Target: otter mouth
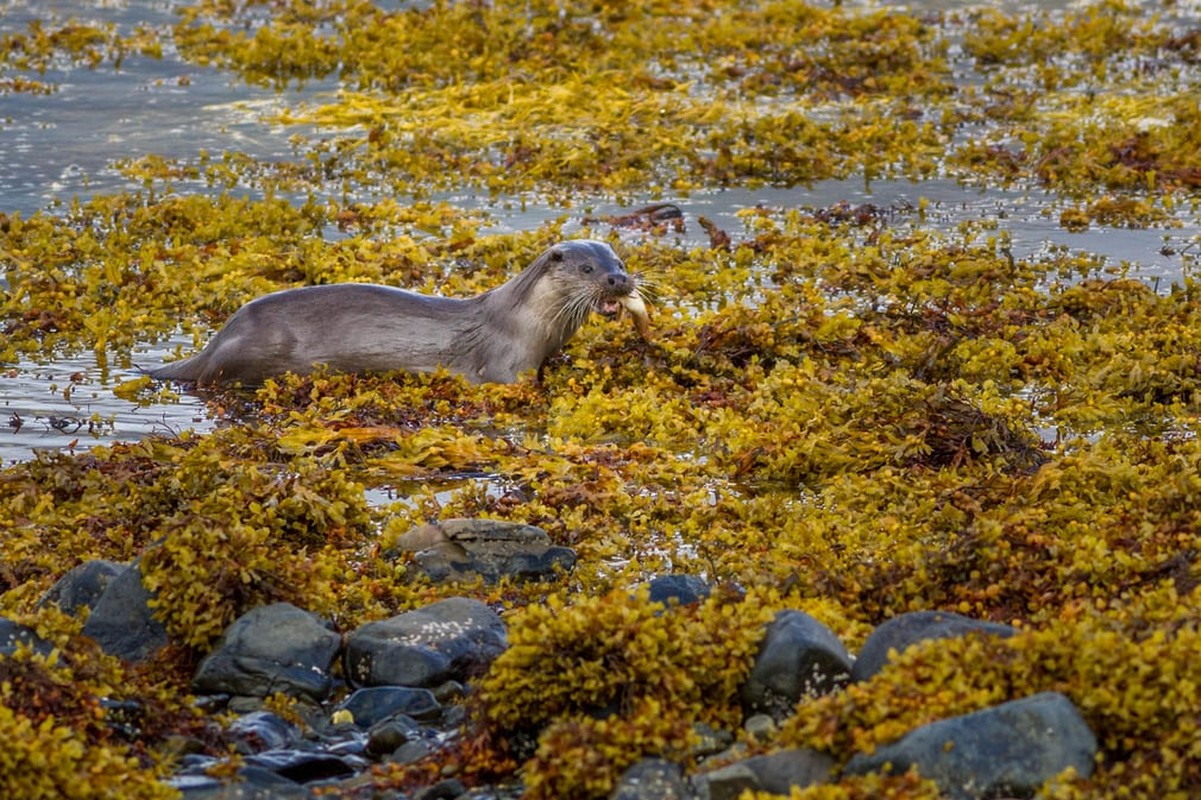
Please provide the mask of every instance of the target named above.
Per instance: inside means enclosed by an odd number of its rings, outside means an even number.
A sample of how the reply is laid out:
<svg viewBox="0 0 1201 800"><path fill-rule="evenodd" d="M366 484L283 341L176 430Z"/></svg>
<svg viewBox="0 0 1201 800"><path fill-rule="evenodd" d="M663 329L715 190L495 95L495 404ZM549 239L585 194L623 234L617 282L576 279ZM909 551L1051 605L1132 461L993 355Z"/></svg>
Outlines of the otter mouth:
<svg viewBox="0 0 1201 800"><path fill-rule="evenodd" d="M599 300L597 304L598 311L608 317L615 317L620 315L624 312L628 312L632 318L636 328L643 339L649 342L651 338L649 325L650 317L648 308L639 291L635 287L630 293L616 298Z"/></svg>
<svg viewBox="0 0 1201 800"><path fill-rule="evenodd" d="M593 310L597 313L608 318L613 318L620 314L625 306L624 302L628 296L618 298L598 298L594 303Z"/></svg>

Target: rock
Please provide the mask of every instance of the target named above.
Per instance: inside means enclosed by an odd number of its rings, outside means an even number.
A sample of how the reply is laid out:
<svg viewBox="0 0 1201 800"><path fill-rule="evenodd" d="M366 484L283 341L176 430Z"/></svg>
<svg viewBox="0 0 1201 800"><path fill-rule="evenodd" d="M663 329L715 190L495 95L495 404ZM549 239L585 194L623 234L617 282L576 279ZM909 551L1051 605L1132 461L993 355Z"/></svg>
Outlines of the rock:
<svg viewBox="0 0 1201 800"><path fill-rule="evenodd" d="M93 608L111 581L129 568L127 564L98 559L81 563L62 576L45 594L38 603L39 607L54 604L67 614L75 616L81 608Z"/></svg>
<svg viewBox="0 0 1201 800"><path fill-rule="evenodd" d="M301 738L301 732L297 727L272 712L264 711L257 711L237 717L229 724L227 732L234 739L236 752L250 754L286 748L296 744Z"/></svg>
<svg viewBox="0 0 1201 800"><path fill-rule="evenodd" d="M318 701L325 698L332 685L330 671L341 645L341 638L327 621L288 603L277 603L255 608L241 616L228 627L214 649L200 664L191 684L195 692L207 694L226 693L264 698L277 692L293 696L306 696Z"/></svg>
<svg viewBox="0 0 1201 800"><path fill-rule="evenodd" d="M762 743L769 741L777 732L777 726L775 721L769 714L755 714L747 718L744 723L744 730L755 740Z"/></svg>
<svg viewBox="0 0 1201 800"><path fill-rule="evenodd" d="M695 742L690 749L690 754L695 758L704 758L724 751L734 744L734 737L731 732L713 727L703 722L697 722L692 725Z"/></svg>
<svg viewBox="0 0 1201 800"><path fill-rule="evenodd" d="M770 624L751 672L741 691L744 709L749 713L766 712L778 721L790 716L801 697L831 692L847 681L851 668L851 658L845 647L830 629L808 614L794 610L785 610L778 613Z"/></svg>
<svg viewBox="0 0 1201 800"><path fill-rule="evenodd" d="M922 611L903 614L886 621L875 629L864 644L851 671L852 681L864 681L874 675L888 663L890 650L895 650L898 654L916 643L930 639L953 638L972 633L979 633L1004 637L1013 636L1018 630L1007 625L978 620L951 612Z"/></svg>
<svg viewBox="0 0 1201 800"><path fill-rule="evenodd" d="M1097 749L1096 739L1074 705L1063 693L1045 692L973 713L936 722L915 729L893 743L877 748L873 753L853 755L844 772L851 774L865 774L887 769L900 774L915 766L923 777L933 780L948 797L958 800L1003 796L1032 796L1047 781L1071 766L1080 777L1088 778L1093 771Z"/></svg>
<svg viewBox="0 0 1201 800"><path fill-rule="evenodd" d="M386 756L396 751L403 745L420 738L420 728L416 722L400 713L381 721L372 726L369 732L366 747L366 752L371 755L379 757Z"/></svg>
<svg viewBox="0 0 1201 800"><path fill-rule="evenodd" d="M692 796L684 780L681 769L677 764L662 759L646 758L635 763L625 770L611 796L611 800L691 800Z"/></svg>
<svg viewBox="0 0 1201 800"><path fill-rule="evenodd" d="M229 760L221 760L207 756L183 757L178 765L182 769L167 782L179 790L185 800L311 800L313 795L307 787L269 768L250 763L244 763L236 769L236 776L232 782L228 777L213 777L209 771L228 772L231 766ZM257 758L251 755L246 761ZM274 763L269 758L266 763Z"/></svg>
<svg viewBox="0 0 1201 800"><path fill-rule="evenodd" d="M434 750L433 745L423 739L412 739L401 746L385 758L387 762L399 764L410 764L430 754Z"/></svg>
<svg viewBox="0 0 1201 800"><path fill-rule="evenodd" d="M467 788L460 780L449 778L418 791L413 796L413 800L454 800L467 792Z"/></svg>
<svg viewBox="0 0 1201 800"><path fill-rule="evenodd" d="M789 749L768 755L752 757L713 771L694 776L693 781L699 798L711 800L736 800L746 790L782 795L788 795L793 787L801 788L825 781L836 763L831 756L812 749Z"/></svg>
<svg viewBox="0 0 1201 800"><path fill-rule="evenodd" d="M576 553L569 548L553 545L549 536L540 528L516 523L482 519L451 519L421 525L402 535L387 556L394 556L400 552L414 552L411 574L425 577L434 582L463 582L482 578L489 583L496 583L502 576L524 581L552 578L560 571L571 571L576 561Z"/></svg>
<svg viewBox="0 0 1201 800"><path fill-rule="evenodd" d="M307 788L261 768L248 767L238 770L238 782L231 783L226 779L213 778L206 775L184 775L173 778L168 782L181 792L182 800L310 800L311 795Z"/></svg>
<svg viewBox="0 0 1201 800"><path fill-rule="evenodd" d="M441 715L441 707L430 689L393 686L379 686L358 689L337 707L352 713L356 725L362 728L370 728L380 722L396 714L403 714L414 719L428 721Z"/></svg>
<svg viewBox="0 0 1201 800"><path fill-rule="evenodd" d="M94 639L106 653L133 662L143 662L168 643L166 628L154 616L148 604L152 597L142 584L140 568L137 561L111 579L93 608L83 628L83 634Z"/></svg>
<svg viewBox="0 0 1201 800"><path fill-rule="evenodd" d="M355 774L357 770L366 766L366 762L350 756L339 756L325 752L290 749L266 751L248 756L243 760L247 767L256 767L267 770L290 781L303 784L315 781L347 777Z"/></svg>
<svg viewBox="0 0 1201 800"><path fill-rule="evenodd" d="M648 584L650 602L658 602L668 606L674 602L680 605L688 605L702 601L710 595L710 588L707 582L697 576L682 574L672 574L653 578Z"/></svg>
<svg viewBox="0 0 1201 800"><path fill-rule="evenodd" d="M38 636L34 630L4 617L0 617L0 656L12 656L22 644L30 648L36 653L44 656L48 655L53 651L53 647L50 643Z"/></svg>
<svg viewBox="0 0 1201 800"><path fill-rule="evenodd" d="M356 686L392 686L433 687L449 680L464 680L482 671L505 649L507 641L505 627L499 617L481 601L457 597L439 601L421 609L363 625L347 637L345 659L346 675Z"/></svg>

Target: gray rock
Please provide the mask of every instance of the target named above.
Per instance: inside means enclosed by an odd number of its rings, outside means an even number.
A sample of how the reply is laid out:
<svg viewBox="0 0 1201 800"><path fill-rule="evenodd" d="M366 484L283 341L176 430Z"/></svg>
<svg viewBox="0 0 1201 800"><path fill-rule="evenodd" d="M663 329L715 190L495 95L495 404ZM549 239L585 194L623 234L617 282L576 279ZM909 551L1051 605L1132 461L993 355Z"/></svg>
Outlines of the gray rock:
<svg viewBox="0 0 1201 800"><path fill-rule="evenodd" d="M256 711L238 717L229 724L227 732L234 741L236 751L243 754L251 754L290 747L298 743L302 736L300 731L296 726L274 713L266 711Z"/></svg>
<svg viewBox="0 0 1201 800"><path fill-rule="evenodd" d="M962 716L942 720L914 729L896 742L877 748L873 753L853 755L845 770L850 775L889 770L900 774L915 766L921 775L936 782L944 794L957 800L1002 796L1031 797L1047 781L1071 766L1083 779L1092 775L1097 751L1096 738L1070 699L1058 692L1045 692Z"/></svg>
<svg viewBox="0 0 1201 800"><path fill-rule="evenodd" d="M330 671L341 645L341 638L326 621L289 603L277 603L252 609L233 622L226 630L212 652L201 662L193 679L194 692L213 694L224 693L257 697L265 697L278 692L293 696L306 696L316 700L324 699L332 686Z"/></svg>
<svg viewBox="0 0 1201 800"><path fill-rule="evenodd" d="M397 686L378 686L358 689L339 705L338 709L343 709L350 712L358 726L362 728L370 728L379 722L396 714L403 714L414 719L428 721L441 715L441 707L433 694L429 689Z"/></svg>
<svg viewBox="0 0 1201 800"><path fill-rule="evenodd" d="M449 680L465 680L482 671L505 649L507 642L505 626L498 616L482 602L466 598L449 598L417 610L363 625L347 637L345 657L346 675L356 686L399 686L434 687Z"/></svg>
<svg viewBox="0 0 1201 800"><path fill-rule="evenodd" d="M385 756L394 752L402 746L421 737L420 728L416 721L401 714L396 714L373 725L369 731L365 749L368 754L376 756Z"/></svg>
<svg viewBox="0 0 1201 800"><path fill-rule="evenodd" d="M40 637L32 629L0 616L0 656L10 656L22 645L29 647L36 653L45 656L52 652L53 646L48 642Z"/></svg>
<svg viewBox="0 0 1201 800"><path fill-rule="evenodd" d="M713 727L704 722L697 722L692 725L695 742L690 749L691 755L695 758L704 758L725 751L734 744L734 737L732 733L726 730Z"/></svg>
<svg viewBox="0 0 1201 800"><path fill-rule="evenodd" d="M922 611L903 614L886 621L877 627L868 638L861 650L851 672L852 680L856 682L866 680L874 675L888 663L890 650L895 650L898 654L914 644L931 639L953 638L975 633L1005 637L1013 636L1017 630L1007 625L978 620L951 612Z"/></svg>
<svg viewBox="0 0 1201 800"><path fill-rule="evenodd" d="M430 754L434 748L431 743L423 739L413 739L400 746L384 760L388 762L400 764L410 764Z"/></svg>
<svg viewBox="0 0 1201 800"><path fill-rule="evenodd" d="M172 779L171 784L181 790L183 800L313 800L309 788L262 767L247 764L237 770L236 782L230 782L226 779L216 779L203 775L186 775Z"/></svg>
<svg viewBox="0 0 1201 800"><path fill-rule="evenodd" d="M266 751L248 756L244 760L245 767L258 767L269 771L290 781L303 784L336 778L344 778L353 775L360 769L366 767L366 762L351 756L339 756L326 752L292 749Z"/></svg>
<svg viewBox="0 0 1201 800"><path fill-rule="evenodd" d="M490 584L505 576L517 580L538 580L552 578L561 571L570 571L577 560L573 549L553 545L549 536L540 528L516 523L482 519L451 519L426 524L413 529L401 536L387 556L394 557L405 551L413 553L410 574L425 577L434 582L456 582L471 581L481 578Z"/></svg>
<svg viewBox="0 0 1201 800"><path fill-rule="evenodd" d="M311 794L306 787L257 767L248 767L238 771L239 782L231 783L224 779L213 778L205 775L186 775L173 778L168 782L180 791L183 800L311 800Z"/></svg>
<svg viewBox="0 0 1201 800"><path fill-rule="evenodd" d="M769 741L777 732L777 726L775 721L769 714L753 714L744 721L744 729L752 738L761 743Z"/></svg>
<svg viewBox="0 0 1201 800"><path fill-rule="evenodd" d="M129 568L127 564L98 559L81 563L69 571L53 585L39 601L38 606L54 604L67 614L76 615L81 608L93 608L111 581Z"/></svg>
<svg viewBox="0 0 1201 800"><path fill-rule="evenodd" d="M466 786L460 781L454 778L448 778L433 785L417 791L413 796L413 800L454 800L464 794L467 790Z"/></svg>
<svg viewBox="0 0 1201 800"><path fill-rule="evenodd" d="M674 603L681 605L688 605L702 601L710 595L710 588L707 582L698 576L683 574L672 574L653 578L648 584L650 602L658 602L667 605Z"/></svg>
<svg viewBox="0 0 1201 800"><path fill-rule="evenodd" d="M763 756L752 757L713 771L694 776L693 781L698 797L710 800L736 800L746 789L788 796L793 787L801 788L826 781L835 764L832 756L810 749L790 749Z"/></svg>
<svg viewBox="0 0 1201 800"><path fill-rule="evenodd" d="M168 636L164 625L155 618L148 604L153 595L142 585L140 565L136 562L110 580L85 623L82 633L94 639L106 653L133 662L143 662L168 643Z"/></svg>
<svg viewBox="0 0 1201 800"><path fill-rule="evenodd" d="M647 758L639 761L627 768L619 780L610 800L690 800L693 796L685 781L680 767L674 763L663 759Z"/></svg>
<svg viewBox="0 0 1201 800"><path fill-rule="evenodd" d="M833 691L846 682L851 669L851 657L843 644L830 629L808 614L794 610L785 610L778 613L770 624L751 672L741 691L743 706L749 713L767 713L778 721L790 716L800 698Z"/></svg>

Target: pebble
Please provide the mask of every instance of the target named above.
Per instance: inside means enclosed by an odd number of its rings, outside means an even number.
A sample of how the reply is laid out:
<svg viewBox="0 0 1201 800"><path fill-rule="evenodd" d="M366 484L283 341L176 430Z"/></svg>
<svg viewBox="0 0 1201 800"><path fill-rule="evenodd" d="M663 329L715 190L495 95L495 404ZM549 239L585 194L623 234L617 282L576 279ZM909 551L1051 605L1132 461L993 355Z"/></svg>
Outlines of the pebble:
<svg viewBox="0 0 1201 800"><path fill-rule="evenodd" d="M225 734L243 760L237 784L221 784L202 773L220 763L209 756L181 755L173 783L188 800L252 800L311 796L311 792L361 786L373 761L409 765L454 738L467 719L464 703L475 678L507 647L505 624L491 608L475 599L452 597L339 635L330 624L300 608L282 603L252 610L231 625L197 671L194 684L200 705L252 710L229 722ZM915 767L954 800L1003 795L1028 796L1068 767L1089 776L1097 750L1096 738L1067 696L1048 692L920 727L870 753L851 754L846 773L858 774ZM877 627L854 660L832 630L802 611L783 610L770 622L741 695L748 738L769 746L779 726L806 698L839 690L853 676L861 680L875 674L894 654L919 641L978 633L1011 637L1013 628L940 611L907 613ZM715 769L693 768L688 776L679 765L661 758L643 758L625 771L611 794L612 800L733 800L748 790L782 795L827 781L836 761L831 755L800 748L746 757L747 743L734 741L729 730L697 728L705 745L692 756L727 762ZM165 635L148 624L147 594L136 568L123 570L106 586L88 622L105 649L131 659L145 657ZM694 575L667 575L649 582L649 596L672 607L703 601L710 586ZM450 770L442 781L404 796L411 798L507 798L519 795L520 787L481 787L467 791ZM306 732L263 707L261 697L283 691L308 704ZM0 654L18 642L39 643L34 632L0 617ZM327 700L337 683L332 676L339 653L354 691L335 706ZM127 610L122 624L111 610Z"/></svg>

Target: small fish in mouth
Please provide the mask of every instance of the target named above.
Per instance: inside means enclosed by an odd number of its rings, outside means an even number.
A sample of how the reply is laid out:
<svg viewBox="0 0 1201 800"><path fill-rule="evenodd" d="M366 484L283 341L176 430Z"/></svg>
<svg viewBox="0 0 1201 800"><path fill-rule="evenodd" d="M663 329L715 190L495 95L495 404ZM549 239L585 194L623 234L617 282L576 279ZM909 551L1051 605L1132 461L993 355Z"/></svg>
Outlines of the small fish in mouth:
<svg viewBox="0 0 1201 800"><path fill-rule="evenodd" d="M636 289L629 294L618 298L616 302L620 307L629 312L642 339L647 342L651 341L650 329L649 325L650 317L648 308L640 293Z"/></svg>

